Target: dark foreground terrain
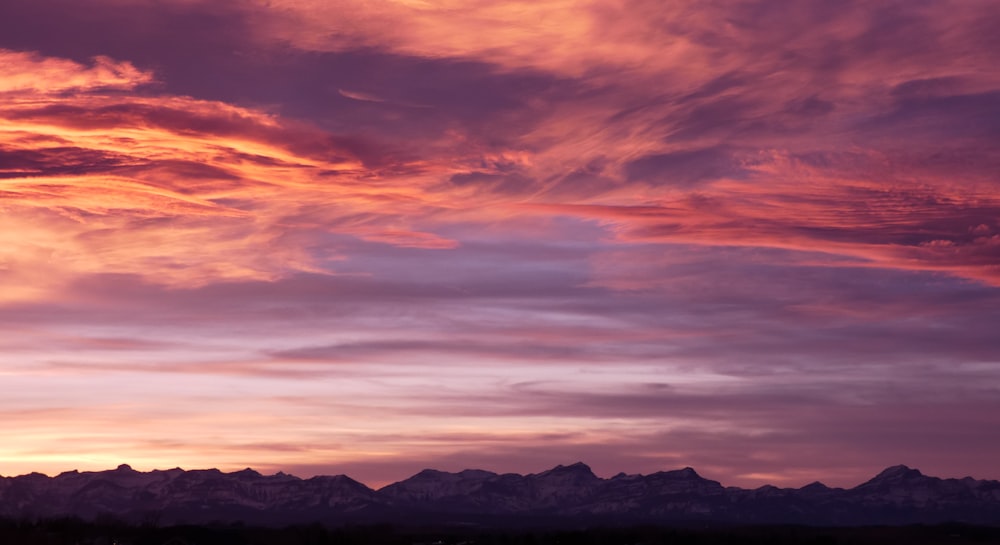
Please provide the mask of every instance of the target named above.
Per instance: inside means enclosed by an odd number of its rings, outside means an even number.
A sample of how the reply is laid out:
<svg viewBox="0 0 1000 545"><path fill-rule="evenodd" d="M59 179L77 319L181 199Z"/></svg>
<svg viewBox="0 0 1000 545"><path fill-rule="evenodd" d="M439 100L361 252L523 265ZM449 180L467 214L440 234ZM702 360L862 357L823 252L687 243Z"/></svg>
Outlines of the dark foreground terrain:
<svg viewBox="0 0 1000 545"><path fill-rule="evenodd" d="M76 518L39 521L0 520L0 544L21 545L662 545L689 544L829 545L938 544L1000 544L1000 528L950 524L926 526L830 528L791 526L711 527L652 527L517 531L464 528L420 528L383 525L330 528L318 524L280 528L239 525L191 525L164 527L132 525L110 520L87 522Z"/></svg>

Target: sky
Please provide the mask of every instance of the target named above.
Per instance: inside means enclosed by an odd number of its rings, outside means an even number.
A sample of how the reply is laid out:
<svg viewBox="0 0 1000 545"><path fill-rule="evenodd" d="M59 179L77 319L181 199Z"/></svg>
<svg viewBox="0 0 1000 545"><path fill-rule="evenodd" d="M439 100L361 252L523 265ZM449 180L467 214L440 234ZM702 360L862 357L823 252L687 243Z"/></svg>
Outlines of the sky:
<svg viewBox="0 0 1000 545"><path fill-rule="evenodd" d="M692 467L727 486L857 485L888 465L905 464L942 477L1000 478L1000 32L1000 5L992 0L379 0L4 0L0 13L0 474L172 467L349 475L373 487L427 468L529 473L583 460L600 476Z"/></svg>

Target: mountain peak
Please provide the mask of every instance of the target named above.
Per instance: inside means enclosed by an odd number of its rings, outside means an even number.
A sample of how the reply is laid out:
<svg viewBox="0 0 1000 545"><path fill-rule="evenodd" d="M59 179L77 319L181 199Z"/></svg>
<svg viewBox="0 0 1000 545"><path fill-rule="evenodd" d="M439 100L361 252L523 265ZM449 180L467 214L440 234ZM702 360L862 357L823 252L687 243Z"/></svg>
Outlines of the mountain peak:
<svg viewBox="0 0 1000 545"><path fill-rule="evenodd" d="M923 475L919 470L911 468L905 465L895 465L886 468L876 476L873 480L886 480L890 479L895 480L916 478L917 477L922 477Z"/></svg>
<svg viewBox="0 0 1000 545"><path fill-rule="evenodd" d="M577 462L569 465L558 465L551 469L540 473L527 476L535 479L550 480L566 483L585 484L592 484L601 480L592 471L589 466L581 462Z"/></svg>
<svg viewBox="0 0 1000 545"><path fill-rule="evenodd" d="M457 474L465 478L487 478L496 476L496 473L489 471L478 469L464 469Z"/></svg>
<svg viewBox="0 0 1000 545"><path fill-rule="evenodd" d="M689 467L683 467L685 468L663 472L659 472L659 474L668 477L689 480L699 480L703 479L693 468Z"/></svg>
<svg viewBox="0 0 1000 545"><path fill-rule="evenodd" d="M426 468L411 477L411 479L418 478L437 478L447 474L447 472L442 471L434 469Z"/></svg>
<svg viewBox="0 0 1000 545"><path fill-rule="evenodd" d="M126 464L122 464L117 467L115 471L123 473L130 472L135 472L135 471L130 465Z"/></svg>
<svg viewBox="0 0 1000 545"><path fill-rule="evenodd" d="M540 474L541 475L552 475L556 474L565 475L573 475L585 477L591 477L596 478L596 476L588 465L582 462L577 462L569 465L558 465L551 469Z"/></svg>
<svg viewBox="0 0 1000 545"><path fill-rule="evenodd" d="M874 486L895 485L904 484L927 479L920 471L904 465L889 466L867 482L857 486L867 488Z"/></svg>
<svg viewBox="0 0 1000 545"><path fill-rule="evenodd" d="M804 491L827 491L832 489L820 481L814 481L800 488L799 490Z"/></svg>

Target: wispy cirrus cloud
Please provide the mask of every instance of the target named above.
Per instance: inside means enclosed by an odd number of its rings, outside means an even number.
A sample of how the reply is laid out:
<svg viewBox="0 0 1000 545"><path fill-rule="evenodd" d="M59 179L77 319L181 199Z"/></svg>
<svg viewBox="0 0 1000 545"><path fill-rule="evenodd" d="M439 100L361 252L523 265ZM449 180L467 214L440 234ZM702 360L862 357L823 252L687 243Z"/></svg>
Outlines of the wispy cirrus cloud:
<svg viewBox="0 0 1000 545"><path fill-rule="evenodd" d="M297 37L302 47L334 52L361 44L418 57L439 56L485 60L501 71L533 70L556 73L572 82L572 94L544 93L535 98L551 106L542 123L527 125L513 145L525 151L526 162L508 164L503 172L475 171L453 177L458 190L509 196L561 212L613 222L623 239L826 250L880 267L944 272L995 283L995 178L982 168L997 161L987 143L995 132L998 79L976 67L994 61L986 21L995 15L978 4L909 4L907 11L853 4L832 9L783 3L781 8L734 2L700 5L631 2L613 7L600 2L576 5L571 24L549 25L549 13L566 14L566 6L556 2L486 7L393 3L371 8L348 3L335 6L337 20L310 2L285 2L289 18L308 13L315 28L338 29L329 35L305 31ZM960 178L927 164L929 158L964 157L952 163L980 165ZM405 30L387 36L380 30L406 19ZM283 36L280 23L260 30L262 36Z"/></svg>
<svg viewBox="0 0 1000 545"><path fill-rule="evenodd" d="M424 166L382 160L353 151L365 143L278 119L267 113L191 98L150 94L122 95L110 91L136 91L153 77L126 64L99 57L90 65L6 51L4 107L0 121L5 245L3 260L6 277L18 279L16 288L4 292L9 298L41 287L56 276L102 272L137 274L164 285L195 285L218 280L267 279L296 271L326 272L322 259L336 259L335 252L323 257L309 253L309 238L320 239L323 233L353 234L362 238L413 247L450 247L455 243L412 228L404 208L422 214L435 207L432 196L422 195L419 184L386 186L384 179L406 172L410 181L419 179ZM310 202L327 203L322 216L310 212ZM289 229L303 234L296 244L286 244Z"/></svg>

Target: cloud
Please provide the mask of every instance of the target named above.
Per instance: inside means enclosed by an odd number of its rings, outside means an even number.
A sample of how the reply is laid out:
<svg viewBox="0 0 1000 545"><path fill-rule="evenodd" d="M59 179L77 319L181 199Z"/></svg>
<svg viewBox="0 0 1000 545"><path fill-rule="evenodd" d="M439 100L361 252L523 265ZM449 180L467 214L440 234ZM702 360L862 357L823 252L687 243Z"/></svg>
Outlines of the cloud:
<svg viewBox="0 0 1000 545"><path fill-rule="evenodd" d="M406 246L448 248L455 245L442 237L410 229L401 211L435 206L417 188L364 182L382 170L407 171L404 165L372 161L351 139L334 136L298 123L283 121L269 114L222 103L175 96L110 94L109 89L131 90L152 78L126 64L103 59L93 67L31 54L4 53L12 62L3 68L13 76L2 99L5 105L0 123L0 153L3 158L4 231L11 237L3 250L4 275L19 287L4 290L4 298L21 298L76 274L102 272L138 274L150 281L170 285L195 285L216 280L271 279L291 272L324 270L304 240L288 246L289 226L316 232L352 233L361 238ZM325 208L323 215L303 215L303 202L325 202L335 196L336 204ZM54 258L60 265L55 271L45 264Z"/></svg>
<svg viewBox="0 0 1000 545"><path fill-rule="evenodd" d="M731 177L740 177L743 171L739 164L739 160L734 158L731 153L726 150L707 148L698 150L682 151L646 156L628 163L625 168L627 178L631 181L642 180L654 184L664 184L687 187L706 181L716 181Z"/></svg>
<svg viewBox="0 0 1000 545"><path fill-rule="evenodd" d="M0 49L0 93L58 93L72 91L131 89L139 85L151 83L153 79L152 73L139 70L128 62L120 62L104 56L94 57L90 65L82 65L66 59L47 58L35 53L12 51Z"/></svg>
<svg viewBox="0 0 1000 545"><path fill-rule="evenodd" d="M374 102L378 103L385 102L384 100L376 96L361 92L353 91L346 91L342 89L338 89L338 93L343 96L351 99L368 102Z"/></svg>

